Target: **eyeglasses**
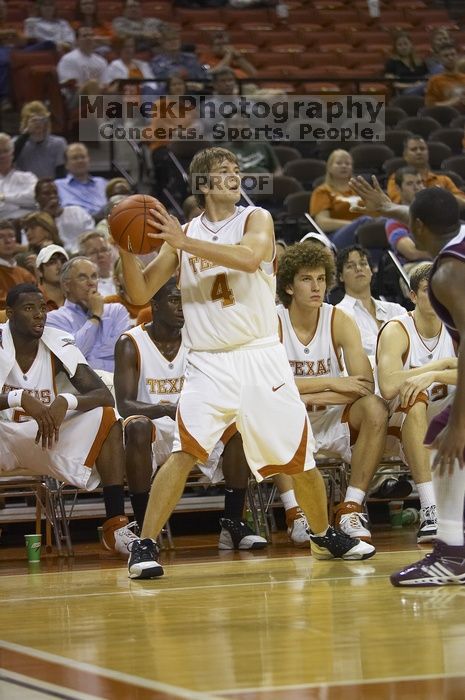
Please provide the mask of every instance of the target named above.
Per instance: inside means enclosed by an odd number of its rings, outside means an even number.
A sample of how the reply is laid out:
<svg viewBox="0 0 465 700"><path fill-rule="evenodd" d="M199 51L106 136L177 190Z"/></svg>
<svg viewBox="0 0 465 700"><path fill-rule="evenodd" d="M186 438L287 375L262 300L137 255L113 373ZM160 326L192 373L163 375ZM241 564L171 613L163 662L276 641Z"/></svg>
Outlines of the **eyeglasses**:
<svg viewBox="0 0 465 700"><path fill-rule="evenodd" d="M353 271L359 268L364 269L368 268L370 263L366 260L362 260L358 262L349 262L344 265L344 268L347 270Z"/></svg>

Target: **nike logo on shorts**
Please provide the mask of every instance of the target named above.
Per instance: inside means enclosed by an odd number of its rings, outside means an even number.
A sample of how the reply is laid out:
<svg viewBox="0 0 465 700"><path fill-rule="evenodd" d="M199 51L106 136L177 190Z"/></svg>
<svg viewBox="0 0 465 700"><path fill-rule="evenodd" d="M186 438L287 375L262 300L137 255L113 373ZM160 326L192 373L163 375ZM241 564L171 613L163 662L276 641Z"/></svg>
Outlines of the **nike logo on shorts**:
<svg viewBox="0 0 465 700"><path fill-rule="evenodd" d="M272 391L275 392L285 385L285 382L275 387L272 387Z"/></svg>

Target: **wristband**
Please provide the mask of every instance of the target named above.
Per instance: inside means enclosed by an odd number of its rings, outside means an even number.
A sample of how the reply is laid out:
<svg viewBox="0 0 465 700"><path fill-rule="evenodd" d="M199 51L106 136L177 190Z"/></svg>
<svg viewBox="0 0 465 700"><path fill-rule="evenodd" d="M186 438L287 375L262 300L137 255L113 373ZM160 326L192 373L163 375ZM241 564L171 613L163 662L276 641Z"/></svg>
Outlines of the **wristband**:
<svg viewBox="0 0 465 700"><path fill-rule="evenodd" d="M95 319L100 323L102 322L102 318L96 314L92 314L90 317L90 320Z"/></svg>
<svg viewBox="0 0 465 700"><path fill-rule="evenodd" d="M78 402L77 398L74 394L68 393L61 393L57 395L60 396L65 399L68 405L68 410L74 410L78 407Z"/></svg>
<svg viewBox="0 0 465 700"><path fill-rule="evenodd" d="M7 398L8 406L11 408L20 408L22 399L23 389L15 389L17 390L12 390L8 393Z"/></svg>

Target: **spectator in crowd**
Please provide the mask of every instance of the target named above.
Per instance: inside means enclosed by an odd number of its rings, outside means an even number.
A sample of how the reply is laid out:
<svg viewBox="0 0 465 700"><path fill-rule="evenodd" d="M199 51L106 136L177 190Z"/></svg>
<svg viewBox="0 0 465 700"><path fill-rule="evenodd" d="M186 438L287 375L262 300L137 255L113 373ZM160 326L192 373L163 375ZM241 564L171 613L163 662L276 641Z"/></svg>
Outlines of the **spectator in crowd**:
<svg viewBox="0 0 465 700"><path fill-rule="evenodd" d="M54 220L64 247L71 256L78 252L79 246L78 238L83 232L94 229L95 225L93 217L82 207L78 205L74 205L62 206L60 200L57 186L52 178L42 178L37 183L35 189L35 198L39 209L51 215Z"/></svg>
<svg viewBox="0 0 465 700"><path fill-rule="evenodd" d="M280 175L282 171L279 161L272 146L265 140L228 140L223 146L234 153L238 161L241 173L268 173L276 175ZM233 129L233 134L236 129L241 130L250 128L250 119L241 116L237 116L227 121L226 127Z"/></svg>
<svg viewBox="0 0 465 700"><path fill-rule="evenodd" d="M169 75L166 85L166 95L161 95L154 105L154 116L151 123L151 133L153 137L148 144L152 156L153 170L152 194L164 203L169 204L166 200L164 190L168 188L172 178L176 173L169 153L170 141L185 138L188 130L195 120L195 112L191 110L185 110L181 103L170 99L170 97L179 97L186 94L186 82L178 72ZM168 109L164 107L170 103L175 102L179 105L179 110L173 105Z"/></svg>
<svg viewBox="0 0 465 700"><path fill-rule="evenodd" d="M89 214L93 215L101 209L106 203L105 189L108 183L105 178L91 175L89 171L90 165L90 159L87 147L81 143L74 143L69 145L66 151L66 159L65 163L68 174L65 178L57 179L56 183L60 200L63 206L78 205L85 209Z"/></svg>
<svg viewBox="0 0 465 700"><path fill-rule="evenodd" d="M425 97L425 104L428 106L450 106L460 111L465 113L465 75L458 70L458 54L454 44L444 44L439 51L439 56L444 69L442 73L434 75L428 80Z"/></svg>
<svg viewBox="0 0 465 700"><path fill-rule="evenodd" d="M160 46L159 51L151 60L150 64L154 75L156 79L166 80L172 73L177 72L183 76L186 80L197 81L205 81L207 77L206 69L201 65L193 53L181 51L181 37L177 28L166 25L163 29L160 36Z"/></svg>
<svg viewBox="0 0 465 700"><path fill-rule="evenodd" d="M0 216L4 219L17 219L22 217L34 209L34 190L37 179L36 175L31 172L17 170L13 167L14 147L11 137L5 133L0 133Z"/></svg>
<svg viewBox="0 0 465 700"><path fill-rule="evenodd" d="M377 299L372 296L371 285L373 274L369 252L357 244L339 251L336 265L338 282L344 287L345 295L337 307L346 313L354 319L361 333L363 347L369 358L373 361L375 353L378 332L382 325L395 316L405 313L405 308L398 304Z"/></svg>
<svg viewBox="0 0 465 700"><path fill-rule="evenodd" d="M214 96L237 95L239 94L239 85L237 79L233 70L229 67L224 66L211 71L210 76L212 80L212 92Z"/></svg>
<svg viewBox="0 0 465 700"><path fill-rule="evenodd" d="M385 66L385 77L398 79L393 85L398 90L406 94L424 94L425 78L428 71L425 62L418 57L415 52L410 38L408 34L404 32L400 32L394 37L392 55L387 59Z"/></svg>
<svg viewBox="0 0 465 700"><path fill-rule="evenodd" d="M63 94L70 108L77 107L80 94L100 94L103 90L103 79L107 66L107 61L101 56L95 52L94 35L94 29L82 26L78 31L77 38L77 48L63 55L57 65L57 73Z"/></svg>
<svg viewBox="0 0 465 700"><path fill-rule="evenodd" d="M112 24L114 35L120 38L132 37L136 43L136 47L138 51L150 48L160 39L160 33L165 24L160 20L153 17L143 17L141 5L138 0L126 0L123 15L115 18Z"/></svg>
<svg viewBox="0 0 465 700"><path fill-rule="evenodd" d="M76 32L82 27L92 28L94 34L95 48L103 53L105 49L109 51L111 40L113 36L112 28L110 24L101 20L98 13L98 9L97 0L76 0L75 17L72 26Z"/></svg>
<svg viewBox="0 0 465 700"><path fill-rule="evenodd" d="M41 249L36 258L36 264L38 280L38 285L44 297L47 307L47 311L51 311L63 306L65 299L61 283L61 271L64 264L70 259L63 247L52 244Z"/></svg>
<svg viewBox="0 0 465 700"><path fill-rule="evenodd" d="M246 59L243 54L231 45L228 33L224 31L219 31L214 33L210 50L201 54L198 61L209 70L217 70L224 67L230 67L234 72L236 77L240 79L243 78L253 77L257 75L257 71L250 61Z"/></svg>
<svg viewBox="0 0 465 700"><path fill-rule="evenodd" d="M34 40L39 43L46 42L52 44L61 52L67 51L74 46L76 38L75 33L73 29L67 20L56 18L56 11L57 9L55 0L36 0L37 16L29 17L25 20L24 27L24 32L27 38Z"/></svg>
<svg viewBox="0 0 465 700"><path fill-rule="evenodd" d="M0 112L8 111L12 109L12 105L10 99L10 58L11 50L15 48L22 48L26 42L26 39L23 34L19 25L8 19L8 7L5 0L0 0Z"/></svg>
<svg viewBox="0 0 465 700"><path fill-rule="evenodd" d="M446 27L442 26L433 30L431 37L431 55L426 58L426 63L429 75L435 75L443 72L444 68L441 61L440 55L440 51L443 45L453 43L449 31Z"/></svg>
<svg viewBox="0 0 465 700"><path fill-rule="evenodd" d="M23 267L18 265L14 257L18 247L15 228L12 222L3 218L0 222L0 309L4 309L6 297L9 290L16 285L22 283L35 283L35 277Z"/></svg>
<svg viewBox="0 0 465 700"><path fill-rule="evenodd" d="M107 201L104 207L95 214L95 220L100 223L102 219L106 219L110 212L113 205L122 200L122 198L132 195L133 193L131 186L125 178L117 177L109 180L105 189L105 193Z"/></svg>
<svg viewBox="0 0 465 700"><path fill-rule="evenodd" d="M153 80L154 76L149 63L136 58L136 41L133 36L124 37L122 38L118 37L112 40L112 48L119 53L119 58L115 59L108 65L103 78L104 85L107 92L123 95L134 98L139 96L143 93L146 86L156 88L155 84L121 84L120 81L129 79L148 80Z"/></svg>
<svg viewBox="0 0 465 700"><path fill-rule="evenodd" d="M42 101L33 101L23 105L20 116L20 135L14 140L14 161L17 169L32 172L39 178L49 177L57 178L65 176L65 152L67 144L63 137L50 134L51 128L50 112Z"/></svg>
<svg viewBox="0 0 465 700"><path fill-rule="evenodd" d="M183 202L182 206L185 222L189 222L197 216L201 215L202 211L194 195L188 195Z"/></svg>
<svg viewBox="0 0 465 700"><path fill-rule="evenodd" d="M32 276L35 281L37 276L36 261L37 255L33 252L26 250L16 254L15 259L17 265L29 272Z"/></svg>
<svg viewBox="0 0 465 700"><path fill-rule="evenodd" d="M407 272L420 261L424 261L430 259L430 255L425 251L418 249L408 225L393 219L387 219L385 223L386 235L390 246L404 266ZM395 182L400 192L401 198L400 203L409 206L412 202L416 193L425 188L420 174L416 169L411 166L406 166L399 169L395 172Z"/></svg>
<svg viewBox="0 0 465 700"><path fill-rule="evenodd" d="M113 273L113 277L116 290L116 293L104 297L104 303L118 303L123 305L128 311L132 325L137 325L140 323L139 316L143 311L148 321L152 320L151 304L143 305L135 305L128 298L122 272L122 267L121 260L119 259L114 263ZM144 266L142 261L138 258L138 264L142 270Z"/></svg>
<svg viewBox="0 0 465 700"><path fill-rule="evenodd" d="M324 233L326 233L337 248L343 248L354 243L358 226L371 219L370 217L362 216L352 210L352 207L357 205L359 198L352 190L349 184L353 171L352 157L348 152L342 149L336 149L330 155L327 161L325 181L312 192L310 203L310 213Z"/></svg>
<svg viewBox="0 0 465 700"><path fill-rule="evenodd" d="M66 299L63 307L49 313L47 317L47 325L67 331L75 337L77 347L81 350L92 369L113 373L114 369L114 350L116 341L122 333L130 328L129 314L121 304L104 304L103 297L98 291L98 270L94 263L83 257L75 257L64 265L61 275L61 281Z"/></svg>
<svg viewBox="0 0 465 700"><path fill-rule="evenodd" d="M412 135L406 139L404 143L403 158L406 164L416 169L422 176L424 187L430 187L437 186L449 190L456 198L462 206L465 202L465 193L460 190L448 176L435 173L430 170L428 145L422 137L418 135ZM400 203L401 199L401 193L395 181L395 175L393 172L388 179L387 186L387 194L394 203Z"/></svg>
<svg viewBox="0 0 465 700"><path fill-rule="evenodd" d="M37 254L43 248L51 244L62 246L62 242L59 236L57 227L53 218L50 214L40 211L29 213L23 220L23 227L26 234L29 250Z"/></svg>
<svg viewBox="0 0 465 700"><path fill-rule="evenodd" d="M79 241L79 254L91 260L98 267L98 292L104 297L116 294L116 288L113 276L113 268L114 252L108 239L101 233L97 231L90 231L83 234Z"/></svg>

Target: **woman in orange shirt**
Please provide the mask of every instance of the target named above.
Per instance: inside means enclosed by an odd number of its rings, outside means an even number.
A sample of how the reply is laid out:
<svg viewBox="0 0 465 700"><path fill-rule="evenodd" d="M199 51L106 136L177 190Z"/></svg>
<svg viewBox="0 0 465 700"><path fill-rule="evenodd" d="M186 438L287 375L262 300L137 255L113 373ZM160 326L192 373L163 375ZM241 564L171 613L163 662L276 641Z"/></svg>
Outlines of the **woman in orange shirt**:
<svg viewBox="0 0 465 700"><path fill-rule="evenodd" d="M342 248L354 243L357 229L362 224L371 218L359 215L351 211L351 207L360 201L358 196L350 189L349 182L353 173L353 166L351 154L342 149L337 149L331 153L327 161L325 181L312 192L310 203L310 213L318 225L338 248Z"/></svg>

